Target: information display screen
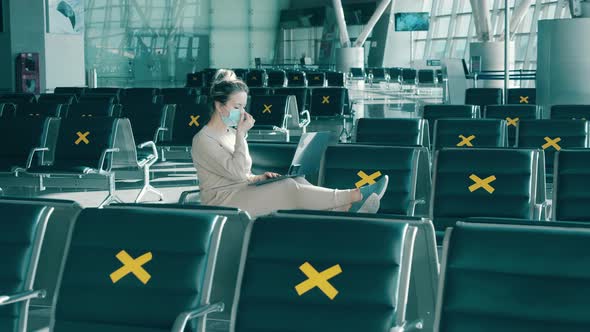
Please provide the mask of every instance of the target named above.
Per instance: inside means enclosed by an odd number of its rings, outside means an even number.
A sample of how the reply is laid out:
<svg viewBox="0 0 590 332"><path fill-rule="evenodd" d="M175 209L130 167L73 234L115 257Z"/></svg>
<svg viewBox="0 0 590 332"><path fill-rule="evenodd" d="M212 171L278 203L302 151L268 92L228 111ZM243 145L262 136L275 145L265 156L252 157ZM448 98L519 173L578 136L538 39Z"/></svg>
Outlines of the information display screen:
<svg viewBox="0 0 590 332"><path fill-rule="evenodd" d="M405 13L395 13L395 31L429 31L430 16L428 12L407 12Z"/></svg>

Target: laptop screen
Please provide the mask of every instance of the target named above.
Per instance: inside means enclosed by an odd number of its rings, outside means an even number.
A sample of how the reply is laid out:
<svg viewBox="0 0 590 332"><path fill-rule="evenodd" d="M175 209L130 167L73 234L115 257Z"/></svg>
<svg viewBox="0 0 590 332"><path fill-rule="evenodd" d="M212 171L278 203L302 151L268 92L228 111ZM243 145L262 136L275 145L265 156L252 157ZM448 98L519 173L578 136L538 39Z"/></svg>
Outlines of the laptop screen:
<svg viewBox="0 0 590 332"><path fill-rule="evenodd" d="M333 135L329 132L313 132L309 133L306 133L302 135L297 148L290 167L289 172L290 175L297 174L305 174L307 175L319 172L320 165L323 155L329 144L331 144L333 140Z"/></svg>

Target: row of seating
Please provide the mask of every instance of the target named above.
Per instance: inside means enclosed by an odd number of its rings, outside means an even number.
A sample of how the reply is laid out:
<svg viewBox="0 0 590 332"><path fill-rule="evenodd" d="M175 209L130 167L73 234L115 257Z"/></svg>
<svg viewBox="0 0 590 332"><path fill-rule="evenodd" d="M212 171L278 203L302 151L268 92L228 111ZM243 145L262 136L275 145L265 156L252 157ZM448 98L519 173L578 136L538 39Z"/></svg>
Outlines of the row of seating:
<svg viewBox="0 0 590 332"><path fill-rule="evenodd" d="M350 69L350 76L355 79L367 80L375 82L395 82L404 85L437 85L443 83L443 72L439 69L435 70L431 69L420 69L393 67L395 68L374 68L376 67L362 68L354 67Z"/></svg>
<svg viewBox="0 0 590 332"><path fill-rule="evenodd" d="M343 72L325 71L312 71L290 70L275 69L271 70L259 69L234 69L235 74L246 83L250 87L328 87L343 87L345 82L345 76ZM187 87L204 88L210 87L215 74L217 70L209 68L199 72L187 74Z"/></svg>
<svg viewBox="0 0 590 332"><path fill-rule="evenodd" d="M497 105L504 104L503 95L503 90L499 88L466 88L465 104L472 105L477 105L483 108L488 105ZM507 104L527 104L536 105L536 88L510 88L508 91L508 97Z"/></svg>

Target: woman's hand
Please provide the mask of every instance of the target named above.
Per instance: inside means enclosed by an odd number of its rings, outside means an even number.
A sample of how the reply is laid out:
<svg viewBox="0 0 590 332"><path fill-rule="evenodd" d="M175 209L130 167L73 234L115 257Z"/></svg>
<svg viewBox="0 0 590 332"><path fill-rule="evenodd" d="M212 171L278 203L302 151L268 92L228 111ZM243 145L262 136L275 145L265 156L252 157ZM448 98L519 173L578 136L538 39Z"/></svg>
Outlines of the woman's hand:
<svg viewBox="0 0 590 332"><path fill-rule="evenodd" d="M280 177L281 175L277 173L271 172L265 172L263 175L265 179L270 179Z"/></svg>
<svg viewBox="0 0 590 332"><path fill-rule="evenodd" d="M253 126L255 122L255 121L252 116L248 113L244 111L242 111L242 113L240 121L237 127L237 132L243 133L244 134L248 132Z"/></svg>

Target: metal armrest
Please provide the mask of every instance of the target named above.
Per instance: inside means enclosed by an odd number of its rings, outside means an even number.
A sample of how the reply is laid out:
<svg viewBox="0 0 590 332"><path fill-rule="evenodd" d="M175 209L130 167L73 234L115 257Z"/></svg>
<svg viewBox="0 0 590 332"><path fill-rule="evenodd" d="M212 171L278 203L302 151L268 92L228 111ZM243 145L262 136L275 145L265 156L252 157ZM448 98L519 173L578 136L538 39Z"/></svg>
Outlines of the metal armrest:
<svg viewBox="0 0 590 332"><path fill-rule="evenodd" d="M199 317L202 317L208 314L216 312L222 312L224 309L224 303L220 302L213 304L207 305L190 311L184 312L177 316L173 326L171 332L184 332L186 325L188 321Z"/></svg>
<svg viewBox="0 0 590 332"><path fill-rule="evenodd" d="M307 110L305 110L301 112L300 115L304 115L307 117L303 121L299 123L299 127L301 128L305 128L311 123L311 119L310 112Z"/></svg>
<svg viewBox="0 0 590 332"><path fill-rule="evenodd" d="M105 170L103 169L107 154L112 153L118 152L121 150L118 148L111 148L103 151L103 152L101 155L99 162L99 172L107 172L111 170Z"/></svg>
<svg viewBox="0 0 590 332"><path fill-rule="evenodd" d="M156 131L153 142L158 142L158 139L160 132L165 132L169 130L168 128L164 127L159 127Z"/></svg>
<svg viewBox="0 0 590 332"><path fill-rule="evenodd" d="M158 153L156 144L152 141L148 141L143 143L142 143L139 145L138 146L139 149L144 149L142 148L150 147L152 150L152 154L157 161L158 157Z"/></svg>
<svg viewBox="0 0 590 332"><path fill-rule="evenodd" d="M10 295L5 296L0 294L0 306L6 305L10 304L38 298L40 299L45 298L46 294L46 290L32 290Z"/></svg>
<svg viewBox="0 0 590 332"><path fill-rule="evenodd" d="M49 148L45 147L46 148L34 148L31 150L27 159L26 165L26 169L28 169L32 166L32 162L36 153L41 152L49 151Z"/></svg>

